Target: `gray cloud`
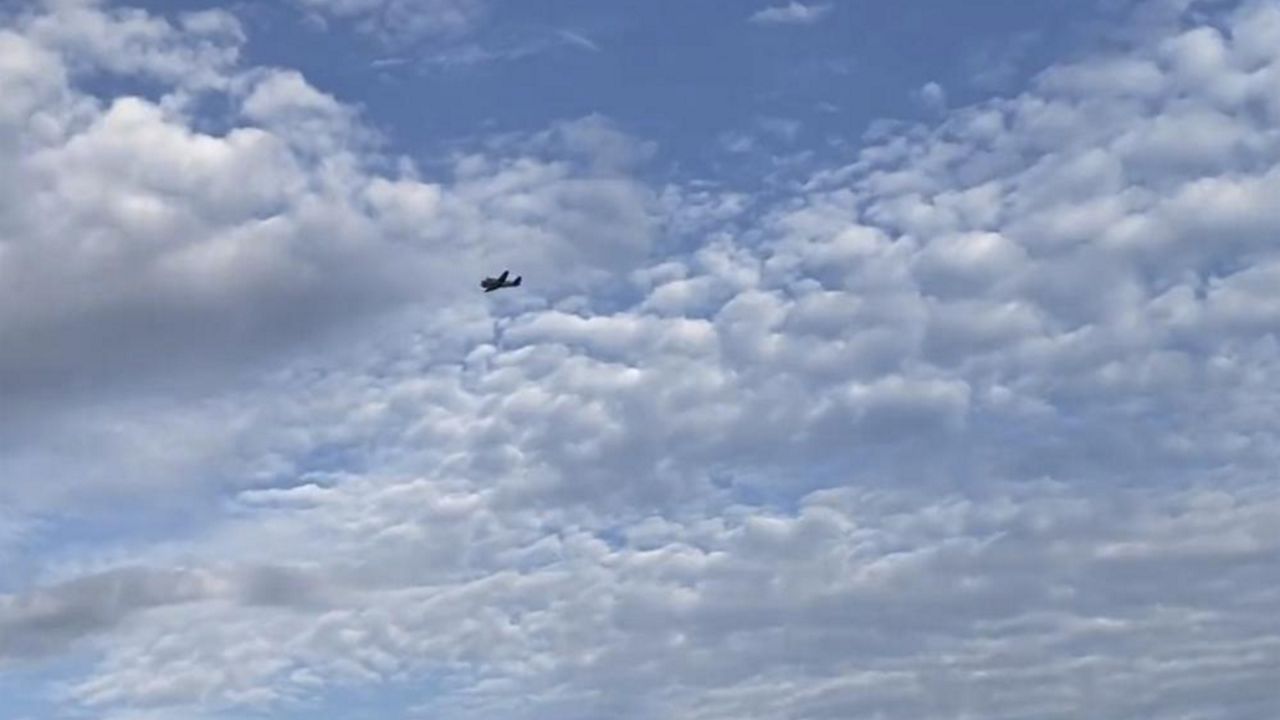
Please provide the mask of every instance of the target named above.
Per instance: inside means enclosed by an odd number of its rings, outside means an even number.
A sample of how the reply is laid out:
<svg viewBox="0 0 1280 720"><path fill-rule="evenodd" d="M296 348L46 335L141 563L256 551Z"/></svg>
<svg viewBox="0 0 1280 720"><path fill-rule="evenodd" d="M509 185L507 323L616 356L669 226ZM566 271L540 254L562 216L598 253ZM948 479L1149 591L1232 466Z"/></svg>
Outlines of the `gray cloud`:
<svg viewBox="0 0 1280 720"><path fill-rule="evenodd" d="M260 608L323 609L344 594L343 587L300 564L292 567L250 564L231 569L167 569L127 566L86 575L14 595L0 596L0 662L28 661L68 650L76 644L104 634L151 611L189 607L208 608L210 603L232 603L235 607Z"/></svg>
<svg viewBox="0 0 1280 720"><path fill-rule="evenodd" d="M198 574L180 571L130 568L77 578L66 583L20 596L0 597L0 659L30 659L63 650L77 639L113 628L133 614L148 609L198 600L209 594L209 579Z"/></svg>

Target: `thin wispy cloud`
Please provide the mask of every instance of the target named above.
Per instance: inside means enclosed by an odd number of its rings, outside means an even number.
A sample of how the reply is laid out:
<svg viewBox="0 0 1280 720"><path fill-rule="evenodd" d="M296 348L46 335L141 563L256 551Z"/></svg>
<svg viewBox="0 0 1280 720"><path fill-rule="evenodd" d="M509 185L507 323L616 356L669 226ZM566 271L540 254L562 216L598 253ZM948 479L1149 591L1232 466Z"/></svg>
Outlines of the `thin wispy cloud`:
<svg viewBox="0 0 1280 720"><path fill-rule="evenodd" d="M431 69L470 68L496 63L514 62L565 49L600 53L602 49L596 42L582 34L567 30L558 30L551 32L543 32L515 38L493 38L483 41L469 41L439 50L425 51L415 56L394 59L397 64L408 64Z"/></svg>
<svg viewBox="0 0 1280 720"><path fill-rule="evenodd" d="M569 44L580 48L594 52L601 52L602 48L593 40L580 33L564 29L560 29L556 33Z"/></svg>
<svg viewBox="0 0 1280 720"><path fill-rule="evenodd" d="M773 6L759 10L749 17L750 22L760 25L809 25L819 22L833 11L834 6L826 3L808 5L794 0L785 5Z"/></svg>
<svg viewBox="0 0 1280 720"><path fill-rule="evenodd" d="M488 15L489 9L487 0L290 0L294 5L308 13L323 27L349 23L362 32L392 46L401 46L432 39L454 39L468 35L479 26Z"/></svg>

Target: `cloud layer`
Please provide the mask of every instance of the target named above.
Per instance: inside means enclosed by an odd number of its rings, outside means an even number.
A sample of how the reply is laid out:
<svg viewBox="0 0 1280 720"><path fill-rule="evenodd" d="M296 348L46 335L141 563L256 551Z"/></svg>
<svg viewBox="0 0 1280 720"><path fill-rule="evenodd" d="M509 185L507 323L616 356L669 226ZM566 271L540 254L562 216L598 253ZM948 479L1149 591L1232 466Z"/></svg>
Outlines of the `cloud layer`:
<svg viewBox="0 0 1280 720"><path fill-rule="evenodd" d="M1280 12L1269 2L1246 2L1148 26L1111 50L1050 68L1021 94L943 113L938 125L886 127L847 166L814 166L759 196L683 184L654 187L632 176L649 149L596 118L493 141L455 157L450 177L430 180L384 147L355 111L288 70L244 67L236 55L244 30L221 13L169 21L77 3L26 16L0 35L0 149L18 170L1 190L0 389L28 405L0 437L7 478L64 477L211 493L222 505L190 532L66 552L0 599L0 663L84 651L95 661L61 699L102 713L132 707L187 714L294 708L346 687L399 687L421 717L597 718L1260 717L1275 707L1274 668L1280 665L1280 492L1276 483L1276 247L1280 182ZM166 88L158 97L99 100L84 85L101 72L147 77ZM140 389L134 375L161 376L185 369L207 379L198 404ZM521 268L530 294L475 301L475 279L496 265ZM56 449L67 437L98 438L99 476ZM232 107L214 131L202 103L213 96ZM87 400L114 383L132 400ZM13 498L34 503L25 483L9 482ZM65 494L41 506L77 512ZM91 377L92 394L67 377Z"/></svg>

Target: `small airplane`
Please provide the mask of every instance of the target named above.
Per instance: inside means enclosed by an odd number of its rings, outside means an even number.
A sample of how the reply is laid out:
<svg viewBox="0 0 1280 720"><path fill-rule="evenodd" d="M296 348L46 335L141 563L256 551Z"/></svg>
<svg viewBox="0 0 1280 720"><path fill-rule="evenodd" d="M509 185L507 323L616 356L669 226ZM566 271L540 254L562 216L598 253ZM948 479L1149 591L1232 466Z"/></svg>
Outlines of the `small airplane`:
<svg viewBox="0 0 1280 720"><path fill-rule="evenodd" d="M522 276L518 276L513 280L507 281L509 271L504 270L498 278L487 277L479 283L486 293L507 287L520 287L522 280Z"/></svg>

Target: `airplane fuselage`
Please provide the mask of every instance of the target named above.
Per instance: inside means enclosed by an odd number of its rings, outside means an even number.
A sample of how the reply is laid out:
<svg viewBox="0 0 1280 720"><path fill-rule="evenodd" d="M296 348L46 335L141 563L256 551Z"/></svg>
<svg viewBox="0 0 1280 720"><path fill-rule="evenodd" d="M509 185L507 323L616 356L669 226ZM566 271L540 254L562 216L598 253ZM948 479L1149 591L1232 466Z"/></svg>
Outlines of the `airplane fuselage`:
<svg viewBox="0 0 1280 720"><path fill-rule="evenodd" d="M487 292L491 292L498 289L521 286L522 277L518 276L513 280L507 281L509 273L505 270L498 278L488 277L481 281L480 286Z"/></svg>

